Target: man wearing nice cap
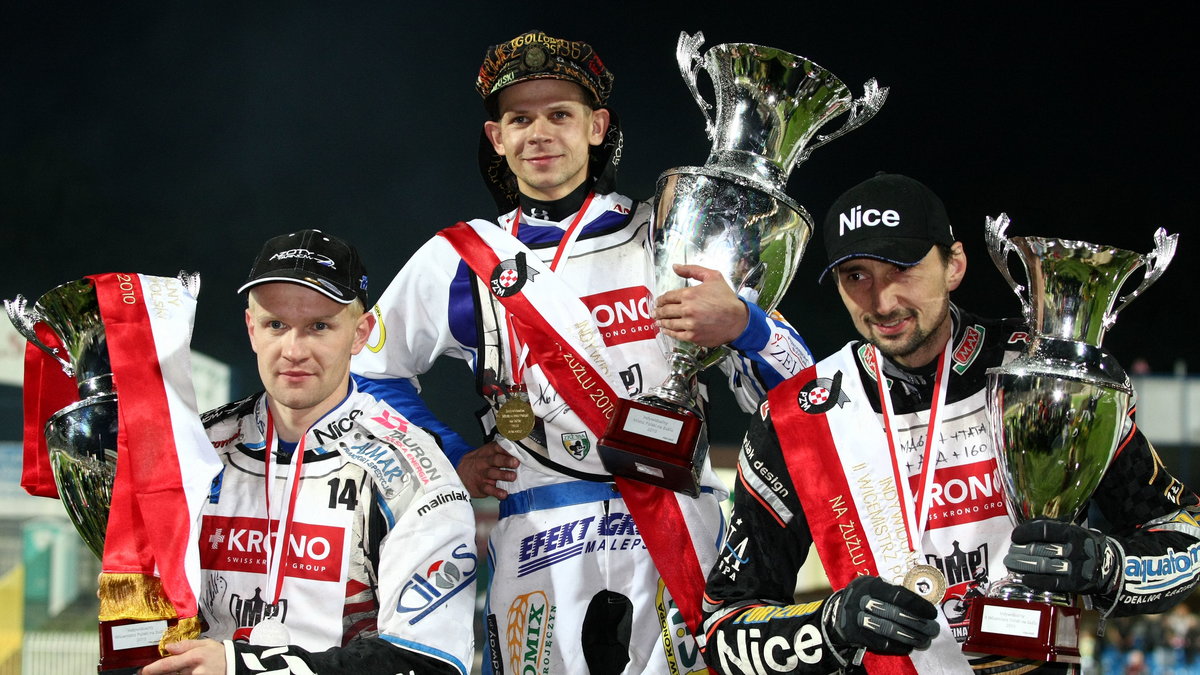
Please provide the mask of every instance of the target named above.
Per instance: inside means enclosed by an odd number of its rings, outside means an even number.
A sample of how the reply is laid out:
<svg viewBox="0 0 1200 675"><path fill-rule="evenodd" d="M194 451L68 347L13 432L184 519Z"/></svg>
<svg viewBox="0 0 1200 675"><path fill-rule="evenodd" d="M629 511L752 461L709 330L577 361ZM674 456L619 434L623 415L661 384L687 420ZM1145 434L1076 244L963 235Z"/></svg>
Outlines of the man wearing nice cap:
<svg viewBox="0 0 1200 675"><path fill-rule="evenodd" d="M381 323L353 365L362 386L386 398L389 381L421 375L443 354L468 361L487 405L482 421L491 441L480 448L451 455L472 495L501 498L499 520L491 535L491 581L484 619L487 638L484 672L621 673L693 672L704 667L689 626L698 627L704 573L716 558L723 527L719 504L727 492L706 463L699 499L613 479L596 453L604 425L591 395L628 398L661 383L667 375L667 359L655 338L659 332L706 346L729 344L737 353L723 365L741 405L750 411L768 388L812 363L807 349L787 323L739 299L716 270L684 265L675 270L698 284L650 299L649 206L614 191L622 140L616 114L606 106L614 79L590 45L531 31L488 49L476 83L490 119L482 125L480 167L501 215L448 228L427 242L399 273L377 305Z"/></svg>
<svg viewBox="0 0 1200 675"><path fill-rule="evenodd" d="M473 515L467 493L432 436L380 400L357 389L349 375L351 356L363 348L375 318L367 311L367 276L356 249L342 240L314 229L267 240L240 292L247 293L246 325L265 391L205 414L205 428L224 465L204 506L200 537L203 586L200 606L209 639L170 644L171 655L145 667L142 674L351 673L361 675L417 672L467 675L473 655L472 617L477 563Z"/></svg>
<svg viewBox="0 0 1200 675"><path fill-rule="evenodd" d="M964 655L960 646L967 636L966 602L1012 569L1032 588L1083 595L1105 616L1161 612L1185 598L1197 582L1196 567L1150 579L1135 570L1159 568L1174 555L1195 555L1199 548L1198 497L1170 475L1129 416L1114 461L1092 499L1110 525L1106 533L1072 524L1033 519L1013 529L1000 488L991 479L997 460L990 443L985 403L986 371L1017 355L1028 335L1020 321L982 319L950 302L967 269L962 243L955 241L942 201L926 186L902 175L880 174L848 190L833 204L823 226L828 268L861 339L772 390L750 425L739 460L739 479L726 549L710 575L705 600L708 664L725 675L832 671L859 664L871 673L1026 673L1036 668L1066 670L1071 666L985 655ZM814 545L835 592L820 602L794 604L795 575ZM934 603L900 585L913 572L932 589L947 586ZM934 466L928 488L913 487L924 466ZM992 486L952 500L956 485Z"/></svg>

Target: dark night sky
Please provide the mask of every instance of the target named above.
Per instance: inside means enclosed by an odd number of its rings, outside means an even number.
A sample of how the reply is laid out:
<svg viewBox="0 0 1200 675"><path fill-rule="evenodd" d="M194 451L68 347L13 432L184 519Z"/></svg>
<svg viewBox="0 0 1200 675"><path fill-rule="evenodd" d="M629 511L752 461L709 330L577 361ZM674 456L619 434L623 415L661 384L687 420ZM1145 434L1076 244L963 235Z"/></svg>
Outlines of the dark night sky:
<svg viewBox="0 0 1200 675"><path fill-rule="evenodd" d="M256 386L236 290L265 237L306 227L319 227L353 240L365 252L375 298L414 249L442 226L495 212L476 170L475 153L483 113L472 83L485 47L531 28L591 42L617 77L611 105L621 116L626 138L621 188L634 196L652 196L656 175L671 166L703 164L709 147L701 116L679 76L673 54L679 30L704 31L707 47L723 42L755 42L803 54L833 71L857 93L872 75L892 91L877 119L823 148L792 172L788 192L820 220L838 192L882 169L922 179L943 197L972 265L958 302L989 316L1015 314L1019 306L989 259L982 243L984 216L1006 212L1015 219L1009 233L1073 238L1149 252L1155 227L1182 233L1179 254L1161 281L1123 314L1104 345L1126 364L1142 355L1156 371L1170 371L1178 358L1200 367L1188 330L1197 295L1196 170L1194 25L1162 3L958 3L938 12L929 5L789 2L704 4L630 3L631 14L598 4L536 4L543 14L511 4L389 3L132 2L5 3L0 20L0 225L8 261L0 275L0 297L33 296L89 273L127 271L172 275L180 269L199 271L204 278L194 346L237 367L236 394ZM844 343L852 330L833 288L814 284L824 254L816 236L782 307L820 356ZM450 382L466 383L464 366L448 362L423 379L436 408L459 426L469 416L451 408Z"/></svg>

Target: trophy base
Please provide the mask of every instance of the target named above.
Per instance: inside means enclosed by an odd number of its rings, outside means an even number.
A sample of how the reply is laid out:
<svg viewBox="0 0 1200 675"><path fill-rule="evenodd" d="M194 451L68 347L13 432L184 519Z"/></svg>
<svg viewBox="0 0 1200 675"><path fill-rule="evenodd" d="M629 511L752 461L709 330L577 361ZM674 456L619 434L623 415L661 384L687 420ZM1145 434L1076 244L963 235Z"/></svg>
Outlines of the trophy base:
<svg viewBox="0 0 1200 675"><path fill-rule="evenodd" d="M1080 608L1074 607L989 597L972 599L968 612L969 623L968 637L962 648L963 652L1006 656L1050 662L1078 664L1082 661L1078 647Z"/></svg>
<svg viewBox="0 0 1200 675"><path fill-rule="evenodd" d="M607 470L613 474L695 497L700 495L700 477L709 447L703 421L696 415L650 404L642 401L622 400L617 403L613 417L599 444L598 452Z"/></svg>
<svg viewBox="0 0 1200 675"><path fill-rule="evenodd" d="M141 667L163 658L159 650L159 643L165 631L178 623L178 619L166 619L147 621L123 619L110 621L101 621L99 625L100 641L100 658L98 668L99 675L132 675Z"/></svg>

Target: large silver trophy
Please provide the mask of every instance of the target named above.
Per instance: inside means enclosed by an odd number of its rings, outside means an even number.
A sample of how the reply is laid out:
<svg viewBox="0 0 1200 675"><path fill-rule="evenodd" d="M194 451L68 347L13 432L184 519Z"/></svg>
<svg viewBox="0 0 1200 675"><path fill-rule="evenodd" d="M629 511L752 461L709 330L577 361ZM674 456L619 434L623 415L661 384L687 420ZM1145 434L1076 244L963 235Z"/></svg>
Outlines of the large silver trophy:
<svg viewBox="0 0 1200 675"><path fill-rule="evenodd" d="M11 322L23 337L58 361L66 375L76 381L79 400L51 415L44 428L52 473L61 500L80 537L96 556L102 559L118 455L118 401L96 289L90 279L82 279L57 286L41 296L31 308L22 295L4 303ZM140 636L134 640L122 637L140 630L132 619L101 620L100 673L134 672L137 667L160 658L157 636ZM44 323L63 346L48 347L38 336L34 325ZM198 291L199 275L180 273L179 280L194 296ZM156 631L159 622L145 622ZM105 614L105 600L101 598L101 614ZM176 622L163 621L163 628Z"/></svg>
<svg viewBox="0 0 1200 675"><path fill-rule="evenodd" d="M1133 392L1128 376L1115 359L1099 347L1120 312L1163 273L1173 256L1178 238L1160 229L1154 235L1155 249L1147 255L1085 242L1033 237L1004 237L1010 220L1003 214L986 222L986 239L991 257L1021 301L1031 335L1025 351L1013 361L987 371L987 405L1000 478L1012 513L1019 523L1040 517L1072 523L1080 514L1105 473L1120 438ZM986 596L971 602L969 635L963 651L1008 655L1046 661L1079 662L1078 625L1080 610L1070 595L1041 592L1023 585L1015 573L991 585ZM1147 268L1139 287L1118 302L1118 293L1131 274L1144 264ZM1017 283L1009 272L1008 258L1016 252L1028 278L1028 287Z"/></svg>
<svg viewBox="0 0 1200 675"><path fill-rule="evenodd" d="M817 148L867 122L884 103L887 90L870 79L857 100L833 74L808 59L777 49L744 43L720 44L699 55L703 34L681 33L675 54L684 79L706 118L706 132L713 145L704 167L676 167L661 174L657 185L653 235L654 297L688 284L671 269L675 263L700 265L720 271L733 289L768 311L776 306L793 277L812 230L812 217L783 191L790 171ZM727 348L705 348L683 341L670 341L670 374L666 381L635 401L621 401L598 450L610 472L693 495L699 494L699 477L708 448L700 408L696 400L696 374L726 356ZM715 113L696 87L700 69L708 73L714 88ZM817 135L822 126L844 112L850 113L842 127L831 134Z"/></svg>

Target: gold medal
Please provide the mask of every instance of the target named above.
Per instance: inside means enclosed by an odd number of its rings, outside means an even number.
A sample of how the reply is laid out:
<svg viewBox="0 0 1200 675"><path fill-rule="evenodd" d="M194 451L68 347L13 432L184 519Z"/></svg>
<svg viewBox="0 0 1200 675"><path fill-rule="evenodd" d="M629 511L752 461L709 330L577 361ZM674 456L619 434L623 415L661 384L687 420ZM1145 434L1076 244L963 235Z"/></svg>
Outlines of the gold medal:
<svg viewBox="0 0 1200 675"><path fill-rule="evenodd" d="M518 441L527 437L534 427L536 419L531 406L526 395L520 393L509 397L495 413L497 429L505 438L514 441Z"/></svg>
<svg viewBox="0 0 1200 675"><path fill-rule="evenodd" d="M937 604L943 600L947 587L947 582L945 577L937 568L930 565L920 564L911 568L905 576L902 585L932 603Z"/></svg>

